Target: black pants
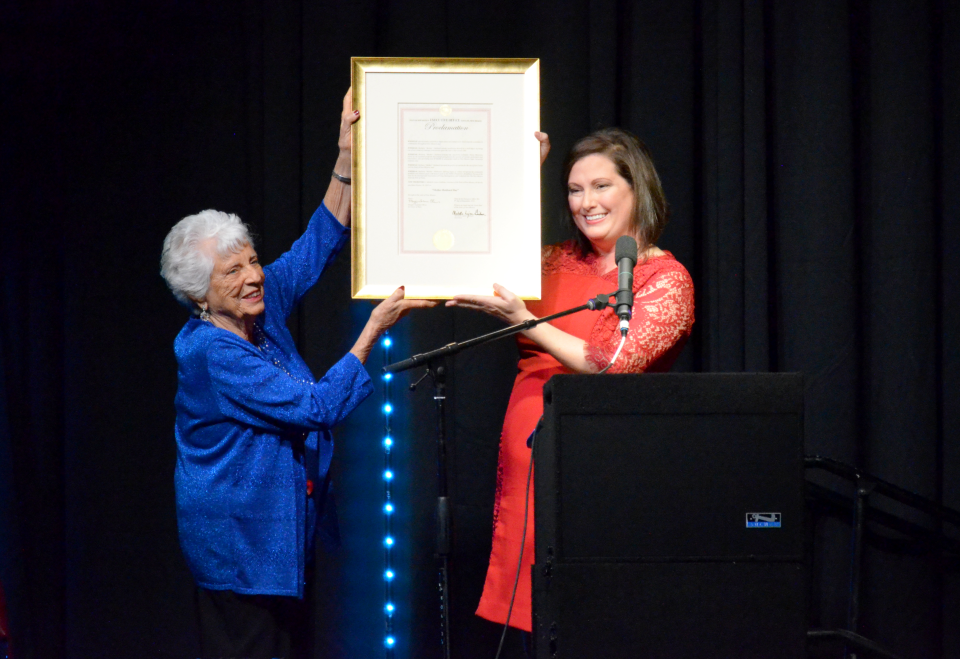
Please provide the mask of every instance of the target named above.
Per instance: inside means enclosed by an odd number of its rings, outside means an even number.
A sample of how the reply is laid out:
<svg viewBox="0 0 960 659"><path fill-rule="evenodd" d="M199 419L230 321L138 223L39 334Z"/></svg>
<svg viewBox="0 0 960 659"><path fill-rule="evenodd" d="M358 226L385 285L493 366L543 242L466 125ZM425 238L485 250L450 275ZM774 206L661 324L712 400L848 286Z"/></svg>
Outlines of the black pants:
<svg viewBox="0 0 960 659"><path fill-rule="evenodd" d="M269 595L243 595L228 591L209 590L198 587L197 593L202 659L307 659L310 655L309 600Z"/></svg>

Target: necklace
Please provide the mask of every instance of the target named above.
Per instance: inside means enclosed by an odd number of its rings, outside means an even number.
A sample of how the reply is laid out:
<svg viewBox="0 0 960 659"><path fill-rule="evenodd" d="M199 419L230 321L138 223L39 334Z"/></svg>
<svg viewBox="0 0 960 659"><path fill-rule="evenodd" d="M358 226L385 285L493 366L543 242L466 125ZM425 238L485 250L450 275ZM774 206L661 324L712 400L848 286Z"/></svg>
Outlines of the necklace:
<svg viewBox="0 0 960 659"><path fill-rule="evenodd" d="M276 355L277 350L273 348L267 338L266 334L258 324L254 322L253 329L253 342L263 356L267 358L278 368L295 381L304 384L312 386L316 383L310 379L306 379L293 375L279 359ZM209 315L204 308L199 318L202 321L214 325Z"/></svg>
<svg viewBox="0 0 960 659"><path fill-rule="evenodd" d="M260 352L288 376L295 381L304 384L311 385L316 384L311 380L294 376L276 356L276 349L272 348L265 333L259 325L254 322L254 342Z"/></svg>

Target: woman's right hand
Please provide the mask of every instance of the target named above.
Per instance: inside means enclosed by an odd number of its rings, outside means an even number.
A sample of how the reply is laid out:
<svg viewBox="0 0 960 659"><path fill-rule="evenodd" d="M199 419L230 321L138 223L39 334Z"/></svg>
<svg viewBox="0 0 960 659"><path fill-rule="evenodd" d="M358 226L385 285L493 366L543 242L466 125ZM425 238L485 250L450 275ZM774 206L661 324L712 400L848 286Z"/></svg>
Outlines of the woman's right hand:
<svg viewBox="0 0 960 659"><path fill-rule="evenodd" d="M543 165L551 149L551 144L547 133L537 131L533 134L540 144L540 164Z"/></svg>
<svg viewBox="0 0 960 659"><path fill-rule="evenodd" d="M343 99L338 141L339 155L332 171L341 178L332 177L330 181L324 199L324 203L342 225L349 226L351 217L351 206L352 198L349 181L351 176L352 162L352 126L359 118L359 112L352 109L352 87L348 89Z"/></svg>
<svg viewBox="0 0 960 659"><path fill-rule="evenodd" d="M338 147L341 153L351 154L352 149L352 126L359 118L359 111L354 111L352 105L352 87L349 87L343 99L342 108L340 130L338 141ZM349 171L343 174L349 177Z"/></svg>
<svg viewBox="0 0 960 659"><path fill-rule="evenodd" d="M354 347L350 350L361 362L365 362L370 352L380 336L413 309L434 307L439 303L435 301L418 299L405 299L405 288L401 286L375 307Z"/></svg>

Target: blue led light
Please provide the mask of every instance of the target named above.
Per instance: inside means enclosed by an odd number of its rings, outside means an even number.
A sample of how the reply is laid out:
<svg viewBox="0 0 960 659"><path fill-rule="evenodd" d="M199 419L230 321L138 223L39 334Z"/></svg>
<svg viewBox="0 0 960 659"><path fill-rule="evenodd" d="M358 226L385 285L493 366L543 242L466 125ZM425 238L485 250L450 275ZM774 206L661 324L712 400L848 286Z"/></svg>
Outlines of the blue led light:
<svg viewBox="0 0 960 659"><path fill-rule="evenodd" d="M392 602L394 596L392 583L395 577L391 559L392 549L395 543L392 526L392 514L394 510L391 491L394 474L392 470L391 449L394 441L391 435L391 424L393 408L391 401L390 390L393 377L392 373L383 373L383 394L382 407L384 428L383 432L384 464L383 476L384 480L384 504L383 508L385 515L383 519L384 574L384 609L386 632L384 639L386 657L393 657L396 640L393 634L393 615L396 608ZM381 343L384 362L389 361L389 349L393 341L388 334L382 337Z"/></svg>

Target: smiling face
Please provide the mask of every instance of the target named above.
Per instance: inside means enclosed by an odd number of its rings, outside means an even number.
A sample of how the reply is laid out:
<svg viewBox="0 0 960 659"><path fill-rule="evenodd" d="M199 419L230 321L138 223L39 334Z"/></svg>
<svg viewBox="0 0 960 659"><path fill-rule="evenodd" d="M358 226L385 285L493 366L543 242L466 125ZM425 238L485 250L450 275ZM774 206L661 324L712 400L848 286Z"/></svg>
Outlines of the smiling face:
<svg viewBox="0 0 960 659"><path fill-rule="evenodd" d="M590 154L575 162L570 171L567 184L569 209L575 224L593 246L597 253L603 255L614 251L616 240L623 235L633 235L635 231L633 218L635 205L634 193L629 182L620 175L614 162L603 154Z"/></svg>
<svg viewBox="0 0 960 659"><path fill-rule="evenodd" d="M245 327L264 311L263 292L264 273L254 248L247 243L239 252L220 257L210 244L206 246L214 260L214 267L205 301L214 322L225 321L229 324L238 327Z"/></svg>

